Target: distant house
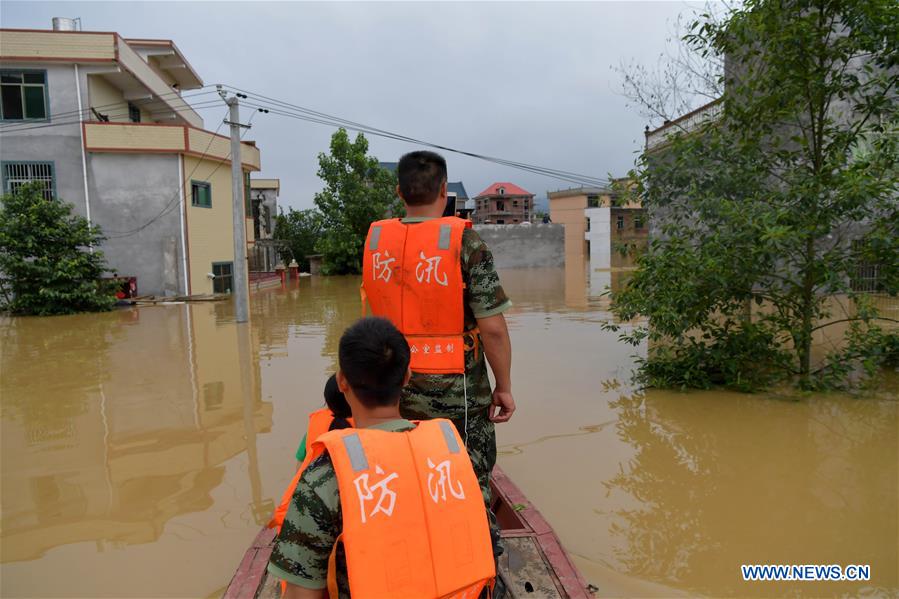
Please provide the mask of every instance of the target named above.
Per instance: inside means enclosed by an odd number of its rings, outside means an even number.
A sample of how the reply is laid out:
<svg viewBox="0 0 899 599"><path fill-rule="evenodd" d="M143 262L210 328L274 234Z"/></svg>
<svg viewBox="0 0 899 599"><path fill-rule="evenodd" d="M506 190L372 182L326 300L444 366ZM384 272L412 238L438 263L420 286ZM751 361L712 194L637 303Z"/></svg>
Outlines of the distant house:
<svg viewBox="0 0 899 599"><path fill-rule="evenodd" d="M474 209L468 206L469 198L462 182L447 182L447 192L448 198L454 199L455 210L456 214L463 218L469 218Z"/></svg>
<svg viewBox="0 0 899 599"><path fill-rule="evenodd" d="M531 221L534 210L534 196L535 195L512 183L506 182L496 182L475 197L474 223L483 224L518 224Z"/></svg>

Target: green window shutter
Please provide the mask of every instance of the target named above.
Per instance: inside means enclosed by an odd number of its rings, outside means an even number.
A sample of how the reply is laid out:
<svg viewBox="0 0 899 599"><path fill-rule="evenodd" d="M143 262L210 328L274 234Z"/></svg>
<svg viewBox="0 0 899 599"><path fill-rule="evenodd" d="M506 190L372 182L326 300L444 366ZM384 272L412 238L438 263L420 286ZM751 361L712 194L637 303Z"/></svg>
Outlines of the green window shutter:
<svg viewBox="0 0 899 599"><path fill-rule="evenodd" d="M23 87L24 93L25 118L30 119L41 119L46 118L45 96L43 86L28 85Z"/></svg>

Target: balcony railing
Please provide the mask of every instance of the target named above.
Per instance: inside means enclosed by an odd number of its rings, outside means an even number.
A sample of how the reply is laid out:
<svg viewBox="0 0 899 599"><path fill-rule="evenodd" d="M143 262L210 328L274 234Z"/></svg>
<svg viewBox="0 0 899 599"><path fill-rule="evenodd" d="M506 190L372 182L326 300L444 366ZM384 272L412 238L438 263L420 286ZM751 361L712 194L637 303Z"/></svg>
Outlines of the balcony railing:
<svg viewBox="0 0 899 599"><path fill-rule="evenodd" d="M651 150L664 144L671 135L678 133L686 133L697 129L702 126L719 118L723 109L723 102L719 98L684 115L674 120L667 122L660 127L652 131L647 131L645 135L646 139L645 150Z"/></svg>
<svg viewBox="0 0 899 599"><path fill-rule="evenodd" d="M228 161L230 157L230 138L203 130L183 125L173 125L146 123L137 123L87 122L84 126L84 141L86 150L92 152L127 153L174 153L205 157L212 160ZM252 171L259 171L261 167L261 158L259 149L253 144L243 142L241 148L241 160L244 167Z"/></svg>

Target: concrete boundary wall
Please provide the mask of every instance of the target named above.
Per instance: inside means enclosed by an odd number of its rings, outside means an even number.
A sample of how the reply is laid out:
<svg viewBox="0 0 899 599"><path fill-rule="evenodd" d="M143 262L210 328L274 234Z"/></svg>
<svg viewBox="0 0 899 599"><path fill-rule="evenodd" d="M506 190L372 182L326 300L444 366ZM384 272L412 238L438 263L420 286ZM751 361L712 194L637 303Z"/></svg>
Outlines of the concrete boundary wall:
<svg viewBox="0 0 899 599"><path fill-rule="evenodd" d="M492 252L497 268L536 268L565 266L565 243L564 224L535 224L533 225L474 225L474 229L488 245Z"/></svg>

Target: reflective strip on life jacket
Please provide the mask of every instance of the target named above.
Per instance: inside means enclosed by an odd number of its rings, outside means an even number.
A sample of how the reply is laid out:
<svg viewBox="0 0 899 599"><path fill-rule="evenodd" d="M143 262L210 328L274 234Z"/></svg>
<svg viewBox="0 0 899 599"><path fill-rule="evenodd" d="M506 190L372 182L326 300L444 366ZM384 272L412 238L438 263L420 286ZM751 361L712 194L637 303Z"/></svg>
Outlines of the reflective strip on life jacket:
<svg viewBox="0 0 899 599"><path fill-rule="evenodd" d="M337 476L343 526L342 535L351 595L355 597L428 598L477 598L482 589L495 578L494 559L483 498L467 453L452 423L444 418L419 423L412 431L396 432L366 429L332 431L322 436L317 443L326 446Z"/></svg>
<svg viewBox="0 0 899 599"><path fill-rule="evenodd" d="M328 407L312 412L309 416L309 421L306 436L306 455L303 462L296 472L283 494L280 502L267 526L269 528L275 528L280 532L287 511L291 502L295 488L302 474L311 462L323 452L321 446L316 447L314 443L320 436L328 432L335 417Z"/></svg>
<svg viewBox="0 0 899 599"><path fill-rule="evenodd" d="M445 217L412 224L403 224L399 218L377 221L371 225L364 247L363 262L363 292L375 316L387 317L405 335L410 346L412 371L437 374L461 373L465 371L464 285L461 266L462 235L472 222L455 217Z"/></svg>

